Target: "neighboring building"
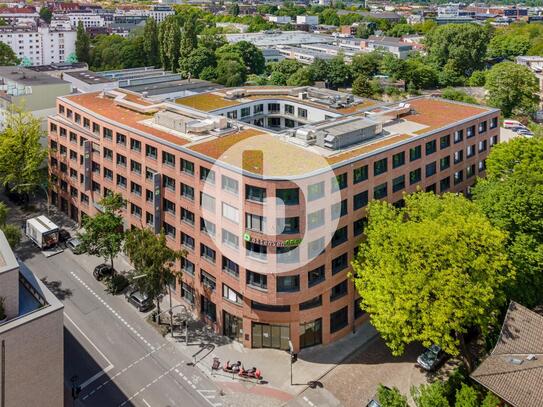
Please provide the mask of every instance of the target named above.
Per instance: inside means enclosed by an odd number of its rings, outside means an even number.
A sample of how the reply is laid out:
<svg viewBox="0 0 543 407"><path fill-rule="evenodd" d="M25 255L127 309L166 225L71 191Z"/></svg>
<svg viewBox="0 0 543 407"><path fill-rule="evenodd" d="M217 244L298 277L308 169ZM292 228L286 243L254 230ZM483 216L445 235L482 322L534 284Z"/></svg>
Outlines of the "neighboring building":
<svg viewBox="0 0 543 407"><path fill-rule="evenodd" d="M58 97L56 114L50 117L49 129L51 186L50 201L75 221L98 213L96 203L113 190L122 193L127 202L123 216L126 228L147 225L158 233L162 228L171 247L188 251L180 265L182 276L174 285L174 293L220 333L242 343L245 347L287 349L290 339L295 349L336 341L370 319L358 307L360 300L349 277L350 267L364 230L367 202L380 198L401 206L403 194L418 190L467 193L477 178L485 176L485 161L490 149L499 140L499 110L423 96L398 103L385 104L347 94L310 87L249 87L216 90L171 101L152 101L127 90L119 90Z"/></svg>
<svg viewBox="0 0 543 407"><path fill-rule="evenodd" d="M63 74L73 72L79 72L88 70L88 65L83 62L76 62L74 63L56 63L45 65L40 65L30 66L26 68L28 69L37 72L45 73L46 74L63 80Z"/></svg>
<svg viewBox="0 0 543 407"><path fill-rule="evenodd" d="M25 110L30 112L35 116L44 120L43 127L45 130L46 120L47 116L55 112L56 97L71 94L71 87L70 83L60 79L41 72L37 72L23 67L8 67L0 67L0 123L3 123L3 119L7 110L14 104L20 106L24 106Z"/></svg>
<svg viewBox="0 0 543 407"><path fill-rule="evenodd" d="M267 17L268 21L278 24L291 24L293 21L291 17L289 16L280 16L270 15L268 16Z"/></svg>
<svg viewBox="0 0 543 407"><path fill-rule="evenodd" d="M324 52L320 50L310 49L312 48L289 46L278 46L277 50L283 57L283 58L296 60L304 64L311 65L316 59L328 60L334 58L333 54Z"/></svg>
<svg viewBox="0 0 543 407"><path fill-rule="evenodd" d="M226 34L225 36L228 42L233 43L241 41L248 41L258 47L268 47L282 45L288 45L297 46L302 44L321 43L333 43L335 39L331 36L313 34L302 31L282 31L271 30L263 32L255 33L231 34Z"/></svg>
<svg viewBox="0 0 543 407"><path fill-rule="evenodd" d="M104 27L106 24L105 20L103 16L97 13L84 11L85 12L78 12L56 13L53 14L54 18L61 17L66 17L70 20L72 27L77 27L80 21L86 29L96 27Z"/></svg>
<svg viewBox="0 0 543 407"><path fill-rule="evenodd" d="M384 51L389 52L393 54L400 59L405 59L412 53L414 48L413 44L405 42L398 38L392 37L387 37L371 36L366 40L361 40L361 46L369 51Z"/></svg>
<svg viewBox="0 0 543 407"><path fill-rule="evenodd" d="M229 29L234 30L241 33L244 33L248 31L249 27L247 24L236 23L230 22L217 22L215 27L220 27Z"/></svg>
<svg viewBox="0 0 543 407"><path fill-rule="evenodd" d="M176 14L175 13L175 12L172 8L172 7L165 5L153 5L150 9L145 11L148 16L154 18L157 23L160 23L164 21L168 16Z"/></svg>
<svg viewBox="0 0 543 407"><path fill-rule="evenodd" d="M316 26L319 24L319 20L318 16L306 15L298 15L296 18L296 23L299 24L303 24L311 26Z"/></svg>
<svg viewBox="0 0 543 407"><path fill-rule="evenodd" d="M0 17L6 24L11 25L17 25L23 23L36 23L39 18L39 14L34 7L16 7L14 8L0 8Z"/></svg>
<svg viewBox="0 0 543 407"><path fill-rule="evenodd" d="M516 63L524 66L528 68L533 72L536 77L538 81L539 87L540 107L543 107L543 56L517 56L516 59Z"/></svg>
<svg viewBox="0 0 543 407"><path fill-rule="evenodd" d="M543 405L543 362L543 316L536 313L515 302L511 302L504 320L501 332L496 345L490 354L471 375L471 378L485 387L512 407L539 407Z"/></svg>
<svg viewBox="0 0 543 407"><path fill-rule="evenodd" d="M58 21L53 20L50 25L41 24L37 25L32 23L15 26L0 26L0 41L5 43L11 47L17 57L29 65L48 65L54 63L62 63L66 61L72 53L75 53L75 48L76 32L67 21Z"/></svg>
<svg viewBox="0 0 543 407"><path fill-rule="evenodd" d="M6 406L27 406L56 407L64 405L64 362L63 305L35 275L16 259L3 233L0 230L0 298L4 298L7 319L0 321L0 404Z"/></svg>
<svg viewBox="0 0 543 407"><path fill-rule="evenodd" d="M284 59L285 57L278 49L270 48L265 48L261 50L263 51L262 52L266 63L274 62L278 62Z"/></svg>
<svg viewBox="0 0 543 407"><path fill-rule="evenodd" d="M119 86L118 81L104 77L97 73L87 70L82 71L78 71L66 73L63 76L64 80L70 82L74 90L81 93L108 90L113 89Z"/></svg>

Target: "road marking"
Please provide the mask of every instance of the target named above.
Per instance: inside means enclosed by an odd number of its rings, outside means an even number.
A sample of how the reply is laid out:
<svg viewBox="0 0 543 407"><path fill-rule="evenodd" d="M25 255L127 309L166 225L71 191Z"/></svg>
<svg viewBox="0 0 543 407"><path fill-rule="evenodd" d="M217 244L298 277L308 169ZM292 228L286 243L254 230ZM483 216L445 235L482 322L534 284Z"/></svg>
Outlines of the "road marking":
<svg viewBox="0 0 543 407"><path fill-rule="evenodd" d="M145 404L147 407L151 407L151 406L146 400L142 398L142 400Z"/></svg>
<svg viewBox="0 0 543 407"><path fill-rule="evenodd" d="M314 406L314 403L309 400L306 396L303 396L303 400L309 404L310 406Z"/></svg>
<svg viewBox="0 0 543 407"><path fill-rule="evenodd" d="M114 375L110 378L101 384L101 385L94 389L82 398L82 400L85 400L90 397L97 391L104 386L113 381L119 376L124 373L131 368L150 356L154 353L163 348L164 346L169 345L169 343L165 343L154 350L148 353L142 357L121 370ZM183 361L179 362L183 364Z"/></svg>
<svg viewBox="0 0 543 407"><path fill-rule="evenodd" d="M148 342L138 331L127 322L108 304L91 288L78 276L73 272L70 274L81 284L93 295L118 319L131 331L144 343L152 350L155 350L155 347Z"/></svg>
<svg viewBox="0 0 543 407"><path fill-rule="evenodd" d="M214 390L197 390L197 391L208 403L209 404L213 407L218 407L222 406L222 403L218 402L213 402L212 400L213 398L214 400L216 391ZM204 394L206 393L214 393L212 394Z"/></svg>
<svg viewBox="0 0 543 407"><path fill-rule="evenodd" d="M98 353L108 364L106 367L81 384L81 389L83 389L89 385L103 375L110 371L115 366L111 362L97 346L90 339L73 320L65 311L64 315L68 321L72 322L71 323L77 330L91 345Z"/></svg>
<svg viewBox="0 0 543 407"><path fill-rule="evenodd" d="M143 387L135 393L129 398L120 404L119 403L118 407L122 407L128 403L140 394L142 393L159 380L174 370L179 366L181 365L181 362L180 362L157 377L157 380L149 383Z"/></svg>

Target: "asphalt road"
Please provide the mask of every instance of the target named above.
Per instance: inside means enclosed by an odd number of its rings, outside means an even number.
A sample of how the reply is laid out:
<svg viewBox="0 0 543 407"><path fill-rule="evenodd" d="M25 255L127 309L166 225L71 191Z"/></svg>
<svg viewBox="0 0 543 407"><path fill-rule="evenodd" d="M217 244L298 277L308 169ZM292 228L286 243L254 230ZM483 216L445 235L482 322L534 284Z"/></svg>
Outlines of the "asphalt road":
<svg viewBox="0 0 543 407"><path fill-rule="evenodd" d="M125 301L124 296L113 296L105 292L104 286L93 278L91 271L102 260L85 255L77 256L68 250L46 259L38 249L25 248L18 253L19 257L38 277L43 280L64 304L65 360L65 382L68 389L71 385L71 378L77 375L77 383L83 388L74 404L71 397L67 397L66 406L94 406L106 407L113 406L173 407L222 406L219 393L215 385L196 368L186 365L191 359L158 333L144 320L145 316Z"/></svg>

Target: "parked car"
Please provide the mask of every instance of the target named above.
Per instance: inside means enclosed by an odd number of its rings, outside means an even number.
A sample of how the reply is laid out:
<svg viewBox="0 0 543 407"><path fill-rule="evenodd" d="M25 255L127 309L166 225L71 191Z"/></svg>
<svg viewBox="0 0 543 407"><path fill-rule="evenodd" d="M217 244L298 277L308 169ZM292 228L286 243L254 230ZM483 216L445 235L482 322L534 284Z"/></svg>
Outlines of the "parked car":
<svg viewBox="0 0 543 407"><path fill-rule="evenodd" d="M109 265L104 263L97 266L95 268L93 272L93 276L99 281L106 277L110 276L114 274L114 269Z"/></svg>
<svg viewBox="0 0 543 407"><path fill-rule="evenodd" d="M444 360L446 356L445 352L438 346L434 344L424 351L417 359L417 364L425 370L430 371L437 369Z"/></svg>
<svg viewBox="0 0 543 407"><path fill-rule="evenodd" d="M82 254L84 251L82 244L82 242L77 238L71 238L67 240L65 244L67 248L71 250L74 254L79 255L77 254Z"/></svg>
<svg viewBox="0 0 543 407"><path fill-rule="evenodd" d="M366 407L381 407L381 405L378 399L378 394L377 394L367 403ZM385 389L390 390L390 388L386 386L383 386Z"/></svg>
<svg viewBox="0 0 543 407"><path fill-rule="evenodd" d="M58 239L59 243L65 243L69 240L71 239L71 234L65 229L61 228L60 230L59 228L59 237Z"/></svg>
<svg viewBox="0 0 543 407"><path fill-rule="evenodd" d="M133 290L128 292L126 296L129 303L133 305L137 310L141 312L145 312L151 310L154 306L152 299L145 294L138 290Z"/></svg>

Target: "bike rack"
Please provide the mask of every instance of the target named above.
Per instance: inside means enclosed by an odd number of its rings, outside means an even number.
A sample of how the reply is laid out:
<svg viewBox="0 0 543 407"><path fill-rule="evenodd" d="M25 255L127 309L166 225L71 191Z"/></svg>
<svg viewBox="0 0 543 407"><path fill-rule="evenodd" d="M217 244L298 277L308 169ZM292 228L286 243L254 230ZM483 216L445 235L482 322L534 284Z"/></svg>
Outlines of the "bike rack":
<svg viewBox="0 0 543 407"><path fill-rule="evenodd" d="M206 344L198 351L192 355L193 361L191 365L194 366L200 361L202 360L210 354L215 349L215 345L211 344ZM197 356L205 350L209 350L208 352L197 361L196 358Z"/></svg>

